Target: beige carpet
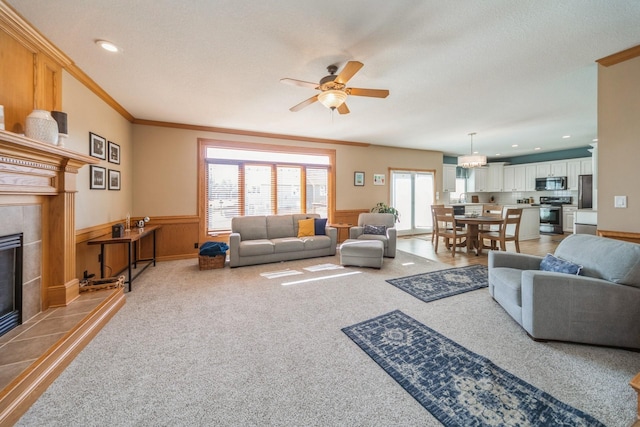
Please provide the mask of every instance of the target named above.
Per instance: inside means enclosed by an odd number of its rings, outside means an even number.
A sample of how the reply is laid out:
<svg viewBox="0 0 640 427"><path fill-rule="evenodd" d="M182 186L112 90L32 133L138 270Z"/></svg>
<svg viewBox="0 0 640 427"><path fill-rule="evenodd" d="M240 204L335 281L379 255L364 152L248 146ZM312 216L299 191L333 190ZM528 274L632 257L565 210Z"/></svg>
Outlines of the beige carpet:
<svg viewBox="0 0 640 427"><path fill-rule="evenodd" d="M535 343L529 339L520 327L491 299L486 288L424 304L384 280L448 267L400 252L395 260L386 259L383 269L350 268L308 271L303 268L338 262L337 256L259 266L198 271L197 260L163 262L147 270L135 283L124 307L17 423L21 426L268 426L426 426L440 424L343 333L340 328L398 309L568 404L585 411L609 426L627 426L634 418L637 397L627 383L640 369L640 354L621 350L562 343Z"/></svg>

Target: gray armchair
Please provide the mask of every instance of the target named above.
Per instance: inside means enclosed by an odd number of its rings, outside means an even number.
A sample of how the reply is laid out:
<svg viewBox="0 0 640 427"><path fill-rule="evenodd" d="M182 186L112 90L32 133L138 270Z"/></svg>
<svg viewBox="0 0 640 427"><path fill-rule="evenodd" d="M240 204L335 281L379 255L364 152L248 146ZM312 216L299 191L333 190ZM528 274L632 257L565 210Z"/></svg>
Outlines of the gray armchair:
<svg viewBox="0 0 640 427"><path fill-rule="evenodd" d="M358 220L358 225L350 228L349 233L350 239L365 240L378 240L382 242L384 246L384 257L394 258L396 254L396 245L397 231L395 227L395 218L393 214L385 213L360 213ZM375 234L370 233L375 232Z"/></svg>
<svg viewBox="0 0 640 427"><path fill-rule="evenodd" d="M489 292L511 317L519 323L533 339L568 341L600 345L640 349L640 245L617 240L589 235L570 235L559 244L554 255L559 258L583 267L579 275L541 270L542 257L493 250L489 254Z"/></svg>

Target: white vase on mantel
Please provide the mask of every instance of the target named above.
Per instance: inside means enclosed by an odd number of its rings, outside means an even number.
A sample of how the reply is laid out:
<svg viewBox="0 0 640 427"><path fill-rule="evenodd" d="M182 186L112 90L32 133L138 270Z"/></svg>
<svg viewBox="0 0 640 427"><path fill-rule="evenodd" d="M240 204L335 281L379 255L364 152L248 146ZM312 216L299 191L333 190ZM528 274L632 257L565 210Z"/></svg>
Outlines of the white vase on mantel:
<svg viewBox="0 0 640 427"><path fill-rule="evenodd" d="M45 110L35 110L27 116L25 126L25 136L39 141L56 145L58 141L58 125L49 112Z"/></svg>

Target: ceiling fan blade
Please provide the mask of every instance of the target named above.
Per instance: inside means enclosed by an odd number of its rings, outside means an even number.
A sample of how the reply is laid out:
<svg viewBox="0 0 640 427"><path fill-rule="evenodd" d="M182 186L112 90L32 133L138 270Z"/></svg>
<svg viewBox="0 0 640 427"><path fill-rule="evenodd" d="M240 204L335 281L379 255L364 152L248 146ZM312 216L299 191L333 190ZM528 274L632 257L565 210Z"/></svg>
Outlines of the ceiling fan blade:
<svg viewBox="0 0 640 427"><path fill-rule="evenodd" d="M389 90L373 89L351 88L346 89L351 95L358 96L372 97L381 98L386 98L389 94Z"/></svg>
<svg viewBox="0 0 640 427"><path fill-rule="evenodd" d="M337 109L340 114L349 114L350 112L349 108L347 107L346 103L342 103Z"/></svg>
<svg viewBox="0 0 640 427"><path fill-rule="evenodd" d="M281 81L279 82L286 84L297 86L313 88L314 89L318 89L318 84L316 83L304 81L293 79L288 78L284 78L279 80Z"/></svg>
<svg viewBox="0 0 640 427"><path fill-rule="evenodd" d="M318 96L316 95L312 97L290 108L290 111L295 112L299 111L309 105L310 105L318 100Z"/></svg>
<svg viewBox="0 0 640 427"><path fill-rule="evenodd" d="M356 61L349 61L338 75L334 81L337 83L346 84L353 76L357 72L363 67L363 63Z"/></svg>

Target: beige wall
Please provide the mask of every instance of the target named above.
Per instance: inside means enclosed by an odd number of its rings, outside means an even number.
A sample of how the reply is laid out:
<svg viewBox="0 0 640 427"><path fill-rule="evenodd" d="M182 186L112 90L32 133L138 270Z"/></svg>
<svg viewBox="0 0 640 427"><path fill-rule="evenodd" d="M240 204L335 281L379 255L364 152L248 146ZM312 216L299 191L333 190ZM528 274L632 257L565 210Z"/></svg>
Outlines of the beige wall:
<svg viewBox="0 0 640 427"><path fill-rule="evenodd" d="M315 143L188 130L142 125L133 125L134 152L133 215L142 216L197 215L197 139L204 138L225 141L239 141L274 145L299 146L336 150L336 209L341 210L370 208L380 201L389 202L389 186L388 167L437 171L437 190L441 188L442 153L430 151L402 149L376 146L362 147L346 145ZM353 182L353 171L365 171L366 182L364 187L354 187ZM373 173L384 173L387 177L385 186L373 186Z"/></svg>
<svg viewBox="0 0 640 427"><path fill-rule="evenodd" d="M123 117L67 72L63 72L63 103L62 110L68 114L68 126L69 136L65 141L65 148L89 155L89 132L92 132L120 145L121 161L120 165L101 160L98 166L121 171L121 191L89 189L90 167L86 166L80 169L78 176L78 192L76 196L76 230L123 219L131 208L133 176L131 172L133 168L132 149L132 124Z"/></svg>
<svg viewBox="0 0 640 427"><path fill-rule="evenodd" d="M640 56L609 67L598 65L598 229L611 231L640 232L640 188L638 184L638 160L640 160ZM627 209L614 208L614 196L627 196Z"/></svg>

